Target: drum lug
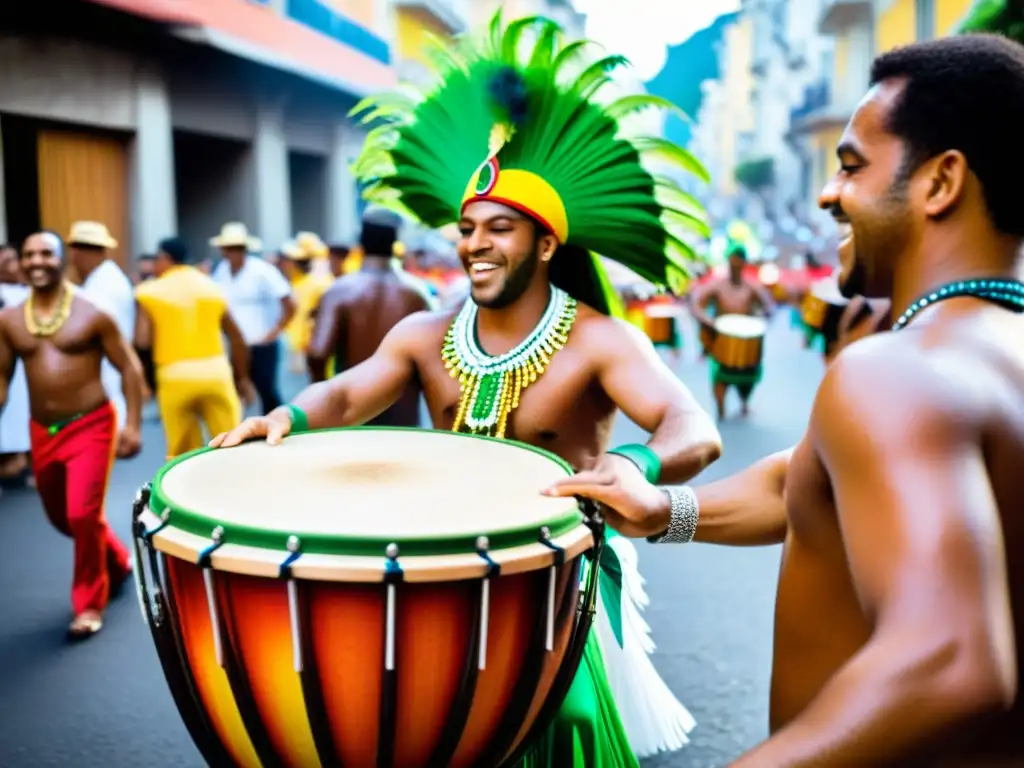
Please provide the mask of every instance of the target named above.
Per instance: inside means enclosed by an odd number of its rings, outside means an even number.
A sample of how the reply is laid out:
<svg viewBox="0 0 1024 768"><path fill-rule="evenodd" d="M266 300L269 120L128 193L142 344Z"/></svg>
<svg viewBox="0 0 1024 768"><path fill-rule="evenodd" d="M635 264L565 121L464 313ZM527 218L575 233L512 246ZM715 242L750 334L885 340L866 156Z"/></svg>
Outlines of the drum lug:
<svg viewBox="0 0 1024 768"><path fill-rule="evenodd" d="M133 520L137 520L148 506L150 500L152 487L150 483L147 482L139 488L134 499L132 509Z"/></svg>

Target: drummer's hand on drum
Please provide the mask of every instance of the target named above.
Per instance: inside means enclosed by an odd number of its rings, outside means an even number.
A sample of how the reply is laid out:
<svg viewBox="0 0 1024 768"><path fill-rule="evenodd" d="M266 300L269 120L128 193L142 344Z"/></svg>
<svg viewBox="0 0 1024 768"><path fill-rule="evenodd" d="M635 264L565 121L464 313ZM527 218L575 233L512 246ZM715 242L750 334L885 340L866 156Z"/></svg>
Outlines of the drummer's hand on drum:
<svg viewBox="0 0 1024 768"><path fill-rule="evenodd" d="M210 441L209 447L216 448L223 448L236 446L244 442L265 437L268 444L277 445L290 433L292 425L291 416L287 409L280 408L273 411L266 416L248 418L242 421L240 425L229 432L219 434Z"/></svg>
<svg viewBox="0 0 1024 768"><path fill-rule="evenodd" d="M656 486L649 483L635 464L623 457L607 453L595 468L558 481L541 492L545 495L559 497L582 497L596 502L602 506L602 511L608 524L620 533L628 537L637 538L661 534L667 529L670 521L671 503L667 494Z"/></svg>

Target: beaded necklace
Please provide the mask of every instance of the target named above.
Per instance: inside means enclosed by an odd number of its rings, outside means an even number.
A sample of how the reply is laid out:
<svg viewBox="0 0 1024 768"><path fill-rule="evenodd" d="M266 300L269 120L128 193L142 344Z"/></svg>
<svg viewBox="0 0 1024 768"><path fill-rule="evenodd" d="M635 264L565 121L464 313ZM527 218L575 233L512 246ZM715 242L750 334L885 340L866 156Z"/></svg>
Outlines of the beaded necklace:
<svg viewBox="0 0 1024 768"><path fill-rule="evenodd" d="M892 326L893 332L904 328L914 316L927 307L937 302L953 298L969 296L999 304L1018 313L1024 312L1024 284L1019 280L997 279L980 279L950 282L920 297L908 307Z"/></svg>
<svg viewBox="0 0 1024 768"><path fill-rule="evenodd" d="M32 291L24 303L24 319L28 332L37 337L51 337L59 331L70 317L75 288L70 282L64 281L61 286L61 293L57 308L51 317L44 319L38 315L35 305L36 292Z"/></svg>
<svg viewBox="0 0 1024 768"><path fill-rule="evenodd" d="M547 368L554 353L563 347L576 317L577 301L563 290L551 285L549 303L541 319L528 337L509 352L496 356L489 355L481 349L476 336L478 306L469 299L454 319L445 337L441 357L451 376L459 380L461 391L460 401L452 429L504 438L509 415L519 404L521 392L540 377Z"/></svg>

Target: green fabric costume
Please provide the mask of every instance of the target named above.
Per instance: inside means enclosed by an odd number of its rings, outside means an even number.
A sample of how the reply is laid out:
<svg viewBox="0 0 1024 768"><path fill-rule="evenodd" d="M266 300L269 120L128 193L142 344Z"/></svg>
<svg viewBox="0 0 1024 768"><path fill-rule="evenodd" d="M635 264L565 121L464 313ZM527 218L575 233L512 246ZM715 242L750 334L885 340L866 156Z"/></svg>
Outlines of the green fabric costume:
<svg viewBox="0 0 1024 768"><path fill-rule="evenodd" d="M619 119L645 108L674 108L670 102L643 93L600 105L594 98L611 80L608 74L626 60L611 54L589 64L581 59L590 41L565 41L556 23L538 16L504 23L499 10L484 33L430 44L438 80L424 94L410 88L366 99L351 111L372 126L354 170L367 199L438 229L459 220L465 204L489 199L525 213L557 237L560 246L549 266L550 283L602 313L623 316L623 309L597 254L616 260L656 286L682 292L689 278L688 264L699 258L685 237L710 235L701 205L670 179L651 174L641 163L641 158L660 159L707 180L705 169L686 151L660 137L623 137ZM644 602L632 544L610 531L599 574L598 615L572 688L554 723L520 763L526 768L638 768L637 756L682 746L694 721L657 676L649 659L648 629L637 612ZM629 689L630 710L623 712L616 704L615 688ZM631 740L623 718L652 727L637 728L639 745Z"/></svg>

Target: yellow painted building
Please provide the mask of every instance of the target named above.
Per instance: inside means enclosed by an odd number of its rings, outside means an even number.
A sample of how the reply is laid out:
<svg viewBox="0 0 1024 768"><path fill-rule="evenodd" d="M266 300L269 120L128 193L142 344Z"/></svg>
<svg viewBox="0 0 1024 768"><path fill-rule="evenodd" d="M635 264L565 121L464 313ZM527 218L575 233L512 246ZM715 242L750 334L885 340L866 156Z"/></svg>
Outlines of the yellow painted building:
<svg viewBox="0 0 1024 768"><path fill-rule="evenodd" d="M428 62L426 47L429 36L444 38L462 31L466 28L467 19L464 13L465 2L473 0L395 0L393 4L394 18L394 54L397 61L400 77L405 80L416 82L425 76Z"/></svg>
<svg viewBox="0 0 1024 768"><path fill-rule="evenodd" d="M741 15L740 20L724 29L719 58L720 79L704 83L704 97L694 134L693 149L708 168L712 181L712 196L722 198L733 198L739 190L735 175L742 142L754 129L754 114L751 99L754 83L752 69L753 24L750 18Z"/></svg>
<svg viewBox="0 0 1024 768"><path fill-rule="evenodd" d="M974 0L824 0L819 32L834 37L832 69L828 81L829 102L803 124L808 149L813 159L812 194L814 197L838 168L835 150L843 130L857 103L867 90L872 59L878 54L909 43L952 34L968 13ZM817 203L812 199L807 202L813 208Z"/></svg>

